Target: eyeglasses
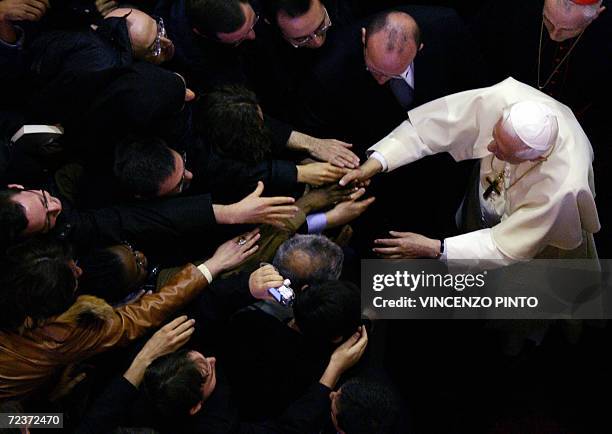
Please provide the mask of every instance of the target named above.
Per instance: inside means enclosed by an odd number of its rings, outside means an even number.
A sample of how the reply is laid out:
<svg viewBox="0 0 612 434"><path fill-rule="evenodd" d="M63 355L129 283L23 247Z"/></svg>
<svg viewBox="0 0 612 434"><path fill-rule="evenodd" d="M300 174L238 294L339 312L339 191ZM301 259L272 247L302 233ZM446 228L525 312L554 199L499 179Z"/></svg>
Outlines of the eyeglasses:
<svg viewBox="0 0 612 434"><path fill-rule="evenodd" d="M160 17L156 17L157 25L157 34L156 38L151 47L151 53L154 57L158 57L162 51L162 41L161 43L162 38L166 38L167 34L164 24L164 20Z"/></svg>
<svg viewBox="0 0 612 434"><path fill-rule="evenodd" d="M243 42L248 39L249 34L254 31L254 28L258 22L260 18L260 14L256 14L253 23L249 29L248 32L245 33L243 37L232 43L234 47L238 46Z"/></svg>
<svg viewBox="0 0 612 434"><path fill-rule="evenodd" d="M46 194L44 190L41 190L41 192L43 200L43 204L45 208L46 213L45 224L44 233L50 232L49 231L51 227L50 216L48 201Z"/></svg>
<svg viewBox="0 0 612 434"><path fill-rule="evenodd" d="M45 191L41 189L39 190L26 189L22 191L32 192L38 195L39 193L42 198L41 201L45 209L45 225L43 229L42 233L48 233L51 229L51 220L48 200Z"/></svg>
<svg viewBox="0 0 612 434"><path fill-rule="evenodd" d="M324 12L324 16L322 21L318 28L312 33L308 35L302 37L294 38L284 36L287 41L295 48L303 47L313 40L317 38L322 38L326 33L332 25L331 20L325 7L323 7Z"/></svg>
<svg viewBox="0 0 612 434"><path fill-rule="evenodd" d="M126 241L122 241L122 245L129 249L133 256L135 261L137 272L139 272L143 270L145 265L141 258L136 252L136 251L129 242Z"/></svg>

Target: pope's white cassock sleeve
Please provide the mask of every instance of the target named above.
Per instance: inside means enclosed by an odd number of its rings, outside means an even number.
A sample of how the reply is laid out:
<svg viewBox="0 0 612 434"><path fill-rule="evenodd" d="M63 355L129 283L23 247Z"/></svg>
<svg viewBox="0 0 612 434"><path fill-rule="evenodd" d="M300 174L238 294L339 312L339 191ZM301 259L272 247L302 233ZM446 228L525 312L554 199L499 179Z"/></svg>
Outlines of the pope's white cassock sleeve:
<svg viewBox="0 0 612 434"><path fill-rule="evenodd" d="M593 194L592 177L592 149L587 137L569 108L531 87L509 78L494 86L458 93L427 103L408 112L408 119L383 139L369 149L369 154L381 162L387 172L429 155L447 151L455 160L482 159L481 177L490 165L492 154L486 149L492 138L492 132L504 109L520 101L531 100L545 103L558 118L559 132L554 149L546 161L529 171L532 161L511 166L513 178L521 180L505 191L505 207L500 223L491 228L446 239L447 259L476 259L498 265L534 258L547 247L570 251L579 248L585 241L585 237L600 230Z"/></svg>

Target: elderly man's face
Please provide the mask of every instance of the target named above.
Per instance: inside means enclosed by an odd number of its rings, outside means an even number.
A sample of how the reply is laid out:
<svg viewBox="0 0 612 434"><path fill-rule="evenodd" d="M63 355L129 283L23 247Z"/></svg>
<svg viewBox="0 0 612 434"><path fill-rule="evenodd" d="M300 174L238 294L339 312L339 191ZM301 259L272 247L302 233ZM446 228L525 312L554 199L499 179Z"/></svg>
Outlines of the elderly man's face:
<svg viewBox="0 0 612 434"><path fill-rule="evenodd" d="M366 43L366 38L365 29L362 29L362 41L364 45L364 59L366 67L376 81L381 85L395 78L401 78L406 72L416 56L418 50L413 39L406 44L401 51L396 50L392 52L387 51L387 36L384 31L379 32L371 36Z"/></svg>
<svg viewBox="0 0 612 434"><path fill-rule="evenodd" d="M493 139L487 147L488 151L494 154L497 159L513 164L519 164L527 160L516 156L517 153L525 149L525 145L521 143L514 137L505 130L502 126L502 119L500 119L495 125L493 129L492 136Z"/></svg>
<svg viewBox="0 0 612 434"><path fill-rule="evenodd" d="M583 8L586 6L577 6L566 9L564 5L560 4L558 0L546 0L543 9L543 21L551 39L558 42L577 37L583 31L597 18L602 9L594 17L589 18L584 15Z"/></svg>
<svg viewBox="0 0 612 434"><path fill-rule="evenodd" d="M290 17L282 12L277 15L277 23L283 36L289 43L295 47L302 47L314 49L319 48L325 43L327 30L331 27L332 23L328 13L326 9L319 0L311 0L310 7L306 13L298 17Z"/></svg>

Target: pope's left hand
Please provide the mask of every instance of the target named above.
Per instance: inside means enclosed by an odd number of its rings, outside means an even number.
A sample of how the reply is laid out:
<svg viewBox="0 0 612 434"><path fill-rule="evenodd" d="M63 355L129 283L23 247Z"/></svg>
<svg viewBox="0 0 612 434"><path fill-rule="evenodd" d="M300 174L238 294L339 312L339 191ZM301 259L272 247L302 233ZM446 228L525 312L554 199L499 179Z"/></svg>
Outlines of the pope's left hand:
<svg viewBox="0 0 612 434"><path fill-rule="evenodd" d="M377 246L372 250L383 258L388 259L439 258L441 245L439 240L431 239L419 234L408 232L402 232L390 231L389 233L394 238L384 239L377 239L374 241Z"/></svg>

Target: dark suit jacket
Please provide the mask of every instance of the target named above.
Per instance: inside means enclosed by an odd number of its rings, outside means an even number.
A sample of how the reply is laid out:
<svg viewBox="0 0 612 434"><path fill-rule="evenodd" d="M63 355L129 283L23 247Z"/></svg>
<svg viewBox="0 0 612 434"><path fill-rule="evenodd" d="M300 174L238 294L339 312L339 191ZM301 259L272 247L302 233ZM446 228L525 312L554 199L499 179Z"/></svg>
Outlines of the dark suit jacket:
<svg viewBox="0 0 612 434"><path fill-rule="evenodd" d="M370 20L366 19L333 35L328 42L334 48L314 69L312 78L303 87L300 99L302 126L315 135L336 137L358 145L361 150L380 139L406 118L406 113L397 102L388 85L380 86L366 69L361 38L361 30ZM486 81L483 75L485 69L478 51L474 46L463 22L453 9L422 6L407 6L397 9L408 13L419 23L424 46L414 59L415 91L414 107L449 94L481 86Z"/></svg>
<svg viewBox="0 0 612 434"><path fill-rule="evenodd" d="M209 195L172 198L93 209L81 210L75 208L66 200L62 200L63 209L51 233L59 239L68 241L76 247L78 253L84 253L94 247L101 247L118 244L124 240L151 254L156 260L165 253L174 256L182 249L181 238L190 238L193 243L199 243L202 249L213 242L207 234L208 230L216 225L211 199Z"/></svg>

